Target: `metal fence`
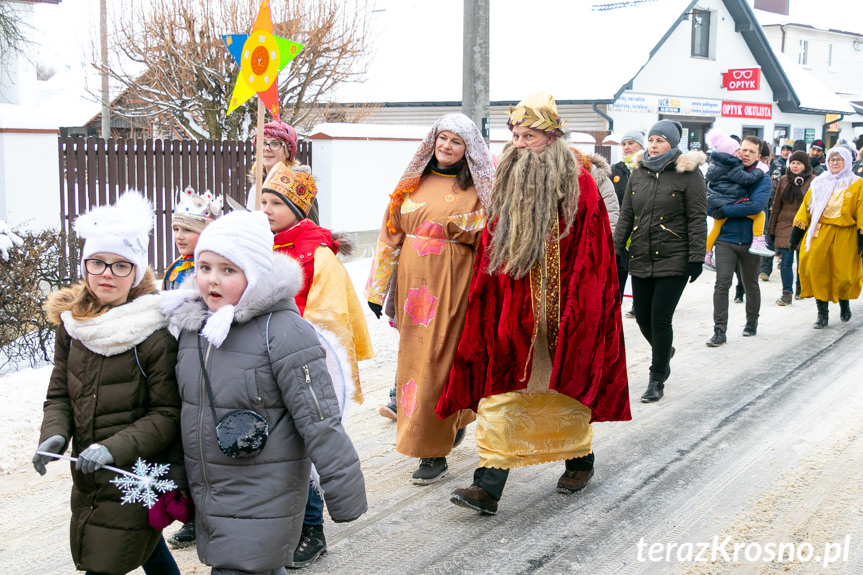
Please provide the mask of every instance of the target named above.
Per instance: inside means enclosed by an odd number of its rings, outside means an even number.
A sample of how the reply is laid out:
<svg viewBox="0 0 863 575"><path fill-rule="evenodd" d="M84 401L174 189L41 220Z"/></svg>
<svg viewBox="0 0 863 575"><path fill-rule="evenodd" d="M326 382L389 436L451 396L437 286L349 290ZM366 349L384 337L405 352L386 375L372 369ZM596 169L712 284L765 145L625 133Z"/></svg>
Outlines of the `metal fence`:
<svg viewBox="0 0 863 575"><path fill-rule="evenodd" d="M171 229L171 219L178 192L190 186L197 192L211 191L217 196L229 196L243 204L250 186L248 176L254 161L254 147L251 142L140 139L134 140L68 137L59 139L59 170L61 197L61 230L69 240L67 250L68 260L60 263L70 278L78 278L79 244L71 233L75 218L94 206L114 203L118 195L129 189L137 189L151 201L155 212L155 223L150 245L150 263L159 275L176 258ZM300 140L297 159L311 166L311 142Z"/></svg>

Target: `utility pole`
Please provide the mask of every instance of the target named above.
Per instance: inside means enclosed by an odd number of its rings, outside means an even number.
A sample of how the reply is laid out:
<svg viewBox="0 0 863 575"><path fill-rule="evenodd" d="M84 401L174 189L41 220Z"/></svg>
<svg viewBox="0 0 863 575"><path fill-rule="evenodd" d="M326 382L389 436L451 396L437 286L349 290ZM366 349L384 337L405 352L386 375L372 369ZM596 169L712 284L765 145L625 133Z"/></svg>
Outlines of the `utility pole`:
<svg viewBox="0 0 863 575"><path fill-rule="evenodd" d="M463 45L463 83L462 112L472 119L480 129L487 144L490 136L489 111L489 0L464 0Z"/></svg>
<svg viewBox="0 0 863 575"><path fill-rule="evenodd" d="M106 0L100 0L100 24L101 46L101 95L102 103L101 126L101 134L103 139L107 139L111 137L110 121L110 108L108 76L107 29L107 15Z"/></svg>

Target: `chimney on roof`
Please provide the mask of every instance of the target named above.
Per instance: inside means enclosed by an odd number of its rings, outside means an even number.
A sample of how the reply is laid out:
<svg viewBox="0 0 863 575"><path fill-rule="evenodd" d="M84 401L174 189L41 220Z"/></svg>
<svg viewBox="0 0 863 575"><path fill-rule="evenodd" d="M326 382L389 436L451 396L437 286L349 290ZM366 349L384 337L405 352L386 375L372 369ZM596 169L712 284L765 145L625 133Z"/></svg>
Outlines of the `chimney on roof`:
<svg viewBox="0 0 863 575"><path fill-rule="evenodd" d="M790 0L754 0L754 8L787 16L789 13L789 6Z"/></svg>

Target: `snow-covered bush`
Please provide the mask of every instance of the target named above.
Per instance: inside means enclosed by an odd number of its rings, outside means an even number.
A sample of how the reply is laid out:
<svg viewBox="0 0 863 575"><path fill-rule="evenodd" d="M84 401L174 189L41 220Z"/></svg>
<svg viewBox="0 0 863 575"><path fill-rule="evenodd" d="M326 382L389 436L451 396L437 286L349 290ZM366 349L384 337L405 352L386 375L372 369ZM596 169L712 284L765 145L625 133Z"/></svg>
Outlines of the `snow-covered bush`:
<svg viewBox="0 0 863 575"><path fill-rule="evenodd" d="M52 359L54 326L50 324L42 307L47 296L51 291L70 284L69 274L61 272L61 254L65 254L66 240L64 234L55 230L46 230L39 233L16 233L22 241L7 251L8 258L0 258L0 373L7 371L11 367L16 368L39 365Z"/></svg>

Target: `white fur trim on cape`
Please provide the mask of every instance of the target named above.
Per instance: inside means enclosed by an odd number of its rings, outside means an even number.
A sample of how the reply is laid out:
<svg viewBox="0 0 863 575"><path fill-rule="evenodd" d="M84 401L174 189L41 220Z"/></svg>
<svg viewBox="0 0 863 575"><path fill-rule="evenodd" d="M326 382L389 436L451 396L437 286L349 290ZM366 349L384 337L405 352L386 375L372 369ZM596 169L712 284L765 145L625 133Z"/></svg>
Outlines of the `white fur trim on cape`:
<svg viewBox="0 0 863 575"><path fill-rule="evenodd" d="M707 162L707 156L703 152L696 150L691 150L681 154L675 159L676 169L678 173L690 172L695 170L701 165ZM645 151L641 150L634 154L632 160L634 170L642 166L641 161Z"/></svg>
<svg viewBox="0 0 863 575"><path fill-rule="evenodd" d="M159 304L160 298L156 293L141 296L125 304L113 308L98 317L82 320L74 319L70 311L62 312L61 318L66 330L71 337L79 341L90 351L107 357L117 355L131 349L148 338L153 332L166 326L167 322L161 311Z"/></svg>
<svg viewBox="0 0 863 575"><path fill-rule="evenodd" d="M276 252L273 256L273 267L270 272L262 276L252 288L248 289L241 301L233 308L233 322L244 323L272 309L275 304L286 301L292 301L302 285L302 271L298 262L286 255ZM171 333L179 334L183 329L199 333L211 317L209 311L201 298L194 275L183 282L180 289L183 293L176 295L165 295L164 309L167 314ZM208 337L209 341L218 347L224 338L217 343ZM219 330L214 329L210 335L214 337Z"/></svg>
<svg viewBox="0 0 863 575"><path fill-rule="evenodd" d="M333 333L322 328L313 322L309 322L315 330L319 340L326 353L327 370L331 378L338 401L343 421L351 403L355 388L353 381L351 365L348 360L346 351ZM321 486L320 477L313 463L310 475L313 486L323 498L324 492Z"/></svg>

